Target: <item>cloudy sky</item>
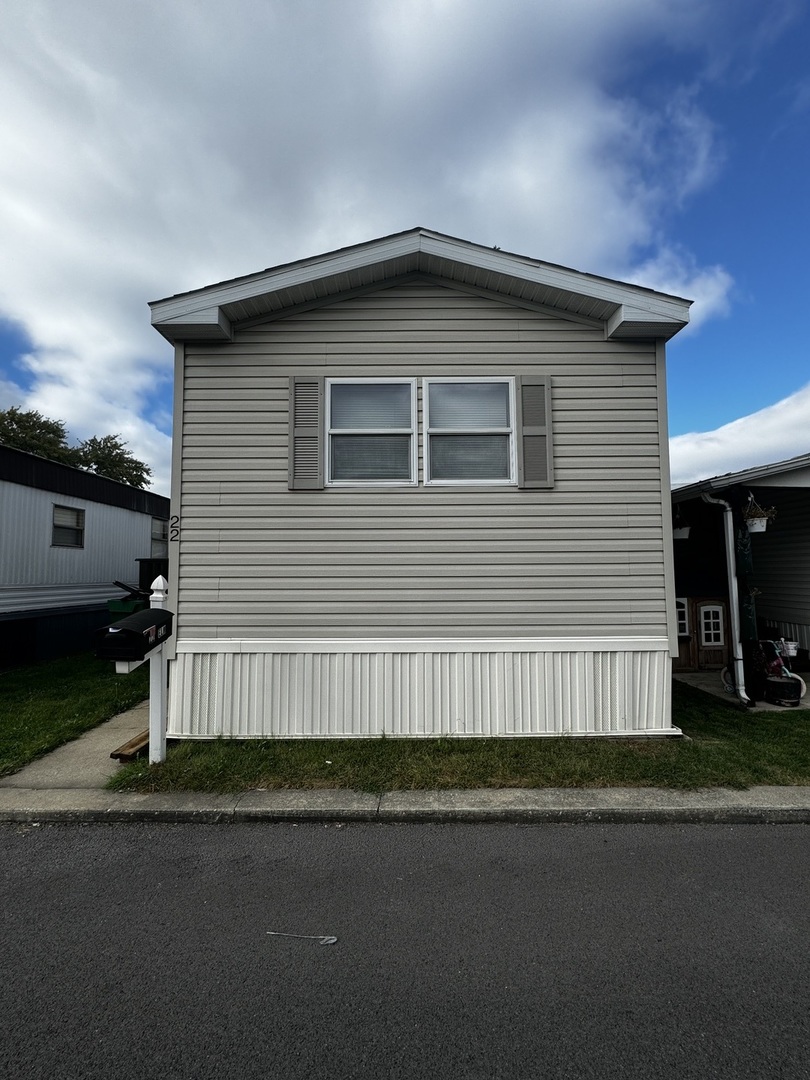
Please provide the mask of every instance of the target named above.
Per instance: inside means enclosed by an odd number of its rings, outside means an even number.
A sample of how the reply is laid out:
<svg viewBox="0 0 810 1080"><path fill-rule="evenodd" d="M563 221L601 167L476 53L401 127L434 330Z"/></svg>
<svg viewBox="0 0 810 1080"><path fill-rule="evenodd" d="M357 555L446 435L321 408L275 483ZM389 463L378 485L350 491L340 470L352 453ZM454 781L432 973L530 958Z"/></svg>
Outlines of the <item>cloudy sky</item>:
<svg viewBox="0 0 810 1080"><path fill-rule="evenodd" d="M149 326L147 301L418 225L488 245L694 298L693 325L668 347L673 478L680 482L810 452L810 351L805 324L810 278L805 250L810 238L810 15L807 0L565 0L215 0L4 0L0 28L0 409L16 403L66 421L72 439L118 432L155 471L154 489L168 493L171 349Z"/></svg>

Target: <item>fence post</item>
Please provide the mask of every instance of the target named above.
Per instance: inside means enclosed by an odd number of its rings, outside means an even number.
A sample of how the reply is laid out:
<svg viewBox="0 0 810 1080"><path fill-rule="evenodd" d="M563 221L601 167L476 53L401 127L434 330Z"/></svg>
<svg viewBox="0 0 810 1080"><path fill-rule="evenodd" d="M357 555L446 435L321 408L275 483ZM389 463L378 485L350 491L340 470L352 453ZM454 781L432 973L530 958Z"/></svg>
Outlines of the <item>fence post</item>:
<svg viewBox="0 0 810 1080"><path fill-rule="evenodd" d="M155 764L164 761L166 757L167 672L164 652L165 646L161 645L150 654L149 759L149 764ZM153 581L151 588L150 608L164 608L167 598L168 581L161 575Z"/></svg>

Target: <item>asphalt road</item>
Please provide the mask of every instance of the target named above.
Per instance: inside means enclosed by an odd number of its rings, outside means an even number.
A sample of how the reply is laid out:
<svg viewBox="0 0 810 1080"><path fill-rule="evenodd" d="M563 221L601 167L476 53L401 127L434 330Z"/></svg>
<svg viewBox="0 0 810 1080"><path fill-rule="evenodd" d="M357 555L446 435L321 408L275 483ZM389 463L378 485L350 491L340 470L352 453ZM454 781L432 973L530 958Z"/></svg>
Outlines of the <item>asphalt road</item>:
<svg viewBox="0 0 810 1080"><path fill-rule="evenodd" d="M808 974L810 875L810 826L794 826L234 825L5 826L1 828L0 1075L16 1080L186 1078L493 1078L800 1078L810 1077Z"/></svg>

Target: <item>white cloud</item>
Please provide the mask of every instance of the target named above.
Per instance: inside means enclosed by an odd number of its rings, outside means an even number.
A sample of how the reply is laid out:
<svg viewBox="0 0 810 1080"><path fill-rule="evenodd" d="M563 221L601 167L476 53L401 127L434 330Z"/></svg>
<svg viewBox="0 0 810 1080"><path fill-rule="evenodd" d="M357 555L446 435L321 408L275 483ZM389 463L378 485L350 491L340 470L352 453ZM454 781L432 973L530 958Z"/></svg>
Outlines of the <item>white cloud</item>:
<svg viewBox="0 0 810 1080"><path fill-rule="evenodd" d="M720 265L700 267L688 252L670 247L662 247L657 254L637 267L628 275L627 279L654 289L693 300L689 324L681 334L687 335L693 333L710 318L728 315L730 310L730 296L734 284L731 275Z"/></svg>
<svg viewBox="0 0 810 1080"><path fill-rule="evenodd" d="M810 452L810 383L784 399L759 411L724 425L713 431L680 435L670 439L670 455L673 487L719 475L779 461Z"/></svg>
<svg viewBox="0 0 810 1080"><path fill-rule="evenodd" d="M22 387L4 378L0 377L0 409L7 409L15 406L20 407L24 404L25 398L25 392Z"/></svg>
<svg viewBox="0 0 810 1080"><path fill-rule="evenodd" d="M145 301L401 229L423 225L472 240L697 297L696 321L724 311L732 279L722 267L703 267L662 240L670 213L714 177L718 156L715 134L693 87L681 87L660 105L631 99L620 90L627 65L655 50L695 50L715 12L708 0L571 0L554 8L527 0L413 0L409 3L237 0L227 9L214 0L84 0L13 0L4 12L0 67L4 120L0 138L0 315L21 325L33 345L25 361L34 385L25 403L64 420L77 437L120 430L137 456L147 457L167 491L166 389L172 350L150 329Z"/></svg>

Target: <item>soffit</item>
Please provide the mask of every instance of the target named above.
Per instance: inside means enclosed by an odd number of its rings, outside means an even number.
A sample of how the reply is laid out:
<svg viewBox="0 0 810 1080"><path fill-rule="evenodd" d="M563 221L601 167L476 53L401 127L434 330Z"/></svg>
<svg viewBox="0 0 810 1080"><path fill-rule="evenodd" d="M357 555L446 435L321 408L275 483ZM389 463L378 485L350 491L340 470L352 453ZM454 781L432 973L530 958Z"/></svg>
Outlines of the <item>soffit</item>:
<svg viewBox="0 0 810 1080"><path fill-rule="evenodd" d="M229 341L236 326L246 321L279 318L315 304L333 302L342 297L417 273L454 284L567 315L604 323L606 336L612 339L669 338L688 322L688 300L488 248L419 229L210 286L151 303L153 325L170 341Z"/></svg>

